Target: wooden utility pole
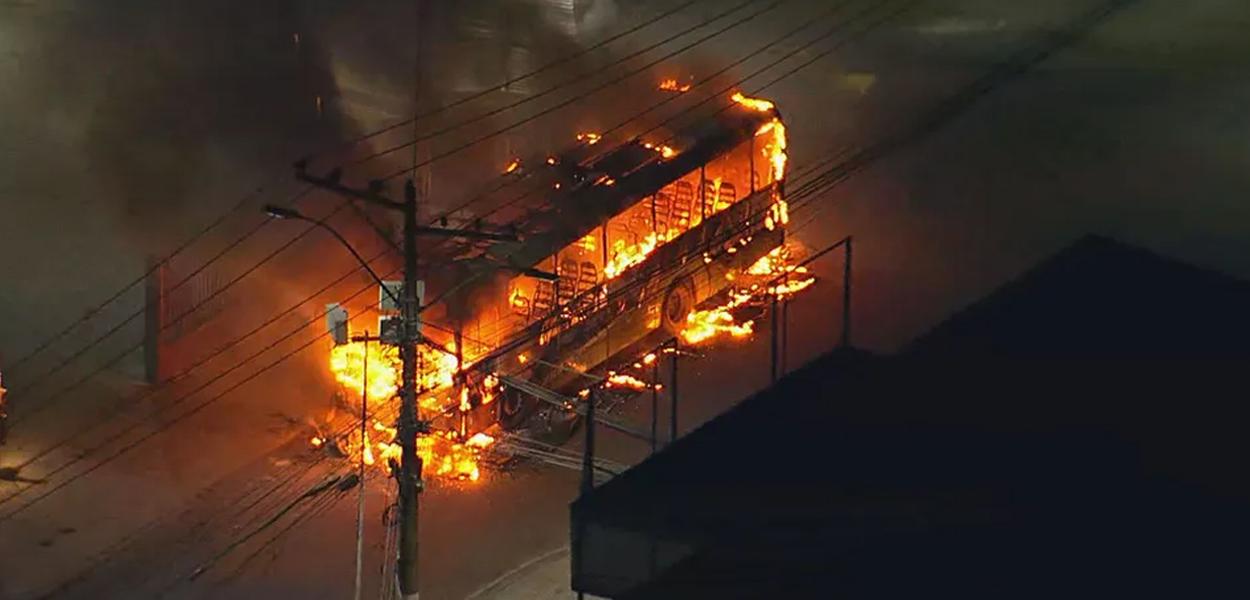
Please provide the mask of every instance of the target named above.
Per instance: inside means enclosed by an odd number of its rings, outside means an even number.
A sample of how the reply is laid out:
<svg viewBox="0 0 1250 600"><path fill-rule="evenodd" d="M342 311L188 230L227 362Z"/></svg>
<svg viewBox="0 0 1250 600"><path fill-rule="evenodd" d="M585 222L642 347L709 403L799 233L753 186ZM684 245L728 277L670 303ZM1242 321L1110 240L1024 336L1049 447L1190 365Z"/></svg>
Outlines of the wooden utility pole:
<svg viewBox="0 0 1250 600"><path fill-rule="evenodd" d="M359 480L357 522L356 557L354 589L354 600L360 600L362 591L363 581L364 514L365 510L365 453L368 447L367 430L367 424L368 412L367 407L369 386L368 379L368 355L370 339L367 329L361 341L365 344L362 359L362 377L363 381L361 398L362 404L360 415L361 422L360 427L361 450L359 458L358 471Z"/></svg>
<svg viewBox="0 0 1250 600"><path fill-rule="evenodd" d="M418 556L419 494L422 488L422 463L417 451L417 437L425 428L418 428L417 389L417 358L416 346L419 342L419 308L417 304L417 216L416 191L413 182L410 178L405 185L403 211L404 284L401 295L402 325L402 338L400 350L402 364L400 417L398 430L401 442L401 470L398 476L400 520L399 541L398 574L401 596L406 599L418 597Z"/></svg>
<svg viewBox="0 0 1250 600"><path fill-rule="evenodd" d="M341 171L336 170L329 177L319 178L298 169L297 179L345 196L401 212L403 216L403 245L404 263L403 288L396 299L380 278L342 236L322 221L304 216L293 209L267 206L265 211L276 217L308 221L334 235L357 259L401 309L400 357L402 363L398 431L402 460L395 470L399 493L399 554L397 562L398 581L402 599L418 598L418 580L417 576L419 495L422 490L422 463L417 451L417 436L429 432L429 424L420 419L417 403L418 354L415 347L421 342L417 241L418 236L432 236L516 242L516 235L420 226L417 221L417 194L412 178L405 182L403 202L397 202L381 196L382 182L376 180L365 190L350 188L340 183Z"/></svg>

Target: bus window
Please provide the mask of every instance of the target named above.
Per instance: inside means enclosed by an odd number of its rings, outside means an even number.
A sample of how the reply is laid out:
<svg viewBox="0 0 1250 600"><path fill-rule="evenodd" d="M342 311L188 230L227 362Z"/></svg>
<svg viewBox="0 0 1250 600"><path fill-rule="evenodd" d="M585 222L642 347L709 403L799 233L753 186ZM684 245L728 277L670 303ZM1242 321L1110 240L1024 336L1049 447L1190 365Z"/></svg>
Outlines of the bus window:
<svg viewBox="0 0 1250 600"><path fill-rule="evenodd" d="M567 258L561 262L558 274L559 278L557 289L557 299L560 306L566 305L573 299L577 292L579 267L577 261Z"/></svg>
<svg viewBox="0 0 1250 600"><path fill-rule="evenodd" d="M531 319L541 317L553 308L555 296L555 286L553 281L542 280L537 283L532 303L531 314Z"/></svg>
<svg viewBox="0 0 1250 600"><path fill-rule="evenodd" d="M589 261L583 261L580 265L577 286L577 292L580 298L579 305L579 309L589 311L597 309L598 294L590 293L598 284L599 280L598 266L594 263Z"/></svg>
<svg viewBox="0 0 1250 600"><path fill-rule="evenodd" d="M673 226L681 232L687 231L692 226L692 211L694 207L694 187L690 182L679 180L671 186L673 190L671 215Z"/></svg>
<svg viewBox="0 0 1250 600"><path fill-rule="evenodd" d="M672 218L673 196L669 191L667 187L659 191L654 197L656 218L656 225L655 232L661 234L667 232L672 225Z"/></svg>

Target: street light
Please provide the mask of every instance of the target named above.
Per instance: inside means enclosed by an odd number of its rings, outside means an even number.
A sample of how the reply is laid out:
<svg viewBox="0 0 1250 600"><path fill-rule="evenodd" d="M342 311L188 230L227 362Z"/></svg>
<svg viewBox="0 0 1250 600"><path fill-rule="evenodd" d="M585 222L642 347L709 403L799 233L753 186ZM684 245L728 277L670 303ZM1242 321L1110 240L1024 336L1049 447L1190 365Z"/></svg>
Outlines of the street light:
<svg viewBox="0 0 1250 600"><path fill-rule="evenodd" d="M400 298L396 296L344 237L321 220L310 218L291 208L269 205L264 206L265 213L274 218L306 221L328 232L347 248L402 311L400 355L402 365L400 390L401 402L398 426L402 458L393 469L399 490L399 542L397 568L399 588L404 598L416 598L418 587L417 568L418 540L417 536L418 498L422 488L421 477L423 466L417 450L417 436L428 431L428 422L420 420L417 399L416 345L424 341L417 328L421 308L415 295L417 286L417 237L421 235L516 243L520 241L516 233L499 233L418 226L417 221L416 189L411 180L407 181L404 190L404 202L395 202L378 195L376 185L365 191L348 188L340 183L338 169L326 179L311 177L300 169L296 177L309 183L353 198L401 212L403 216L403 234L404 278ZM510 269L526 275L548 280L559 279L556 275L535 269L508 265Z"/></svg>

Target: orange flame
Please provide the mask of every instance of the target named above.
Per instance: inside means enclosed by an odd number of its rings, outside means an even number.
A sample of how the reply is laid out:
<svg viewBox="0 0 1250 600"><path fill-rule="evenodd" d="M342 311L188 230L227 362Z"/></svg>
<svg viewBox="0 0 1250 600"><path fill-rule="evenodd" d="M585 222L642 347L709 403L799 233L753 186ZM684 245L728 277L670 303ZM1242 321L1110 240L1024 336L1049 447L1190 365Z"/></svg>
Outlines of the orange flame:
<svg viewBox="0 0 1250 600"><path fill-rule="evenodd" d="M521 165L521 161L519 158L515 158L510 162L509 162L504 171L504 174L510 174L518 170Z"/></svg>
<svg viewBox="0 0 1250 600"><path fill-rule="evenodd" d="M655 151L660 154L662 159L669 159L676 155L676 150L669 146L665 145L658 145L648 142L643 144L645 148Z"/></svg>
<svg viewBox="0 0 1250 600"><path fill-rule="evenodd" d="M736 297L724 305L709 309L692 311L687 317L687 322L681 333L682 339L689 344L700 344L723 334L736 338L749 336L753 331L753 321L737 323L731 311L746 301Z"/></svg>
<svg viewBox="0 0 1250 600"><path fill-rule="evenodd" d="M772 101L748 97L738 91L731 97L733 101L750 109L762 112L768 112L775 109L775 105Z"/></svg>
<svg viewBox="0 0 1250 600"><path fill-rule="evenodd" d="M689 91L693 85L688 83L684 84L680 84L677 79L673 78L662 80L658 88L663 91L670 91L682 93Z"/></svg>
<svg viewBox="0 0 1250 600"><path fill-rule="evenodd" d="M385 401L395 396L399 379L398 375L400 366L397 349L392 346L370 342L353 342L336 346L332 349L330 359L330 368L337 382L356 394L362 393L364 388L365 360L367 354L369 391L366 396L371 403Z"/></svg>
<svg viewBox="0 0 1250 600"><path fill-rule="evenodd" d="M522 293L520 289L515 287L510 291L509 298L509 305L515 308L524 309L528 306L528 300Z"/></svg>
<svg viewBox="0 0 1250 600"><path fill-rule="evenodd" d="M768 277L768 281L733 290L728 300L715 307L695 311L687 316L687 321L680 334L685 342L694 345L701 344L722 336L734 338L746 337L753 333L754 321L738 322L734 315L734 310L749 303L753 303L772 297L782 299L803 291L815 283L815 277L809 276L806 267L790 265L791 251L783 245L772 250L742 272L745 276ZM787 277L785 281L777 282L776 279L784 275L794 275L793 279ZM738 278L731 272L725 275L731 282Z"/></svg>
<svg viewBox="0 0 1250 600"><path fill-rule="evenodd" d="M628 244L623 240L618 240L614 243L610 259L604 268L605 278L613 279L631 267L641 263L662 244L677 236L679 232L671 228L666 234L662 235L652 232L636 243Z"/></svg>
<svg viewBox="0 0 1250 600"><path fill-rule="evenodd" d="M618 387L636 390L640 391L649 388L648 384L633 376L625 374L610 372L606 383L606 387Z"/></svg>
<svg viewBox="0 0 1250 600"><path fill-rule="evenodd" d="M424 345L418 345L418 352L424 369L420 374L419 383L422 390L438 390L453 387L455 380L455 376L458 370L458 361L454 354L434 349ZM448 351L455 352L454 344L448 347Z"/></svg>
<svg viewBox="0 0 1250 600"><path fill-rule="evenodd" d="M788 155L787 151L788 143L786 127L780 119L774 118L771 122L764 125L757 131L756 136L772 133L772 138L762 151L772 167L771 174L773 182L784 180L788 161Z"/></svg>
<svg viewBox="0 0 1250 600"><path fill-rule="evenodd" d="M597 143L601 140L601 135L597 133L589 132L585 133L581 133L577 135L577 140L580 141L585 142L590 145L593 145Z"/></svg>
<svg viewBox="0 0 1250 600"><path fill-rule="evenodd" d="M428 476L477 482L482 477L479 462L480 455L496 441L493 437L484 433L477 434L462 442L454 433L442 432L424 435L417 438L417 453L425 467L424 474ZM398 440L398 430L375 420L372 427L373 433L355 431L339 440L338 447L349 456L358 457L367 465L386 469L391 460L401 460L402 448Z"/></svg>
<svg viewBox="0 0 1250 600"><path fill-rule="evenodd" d="M401 368L395 347L374 343L355 342L334 347L329 363L336 380L346 388L360 394L364 386L364 358L368 357L368 398L371 404L381 405L395 397ZM417 440L418 453L432 476L471 481L478 481L481 476L478 460L479 454L495 440L489 436L474 436L462 444L454 433L444 432L420 436ZM333 439L333 446L350 457L356 457L368 465L385 468L391 459L399 459L402 453L397 430L373 419L372 433L353 428L346 435ZM437 390L453 387L458 364L455 356L423 346L417 346L424 368L418 377L423 390ZM498 378L486 377L483 404L493 401ZM428 395L420 399L422 408L429 410L441 409L436 399ZM314 449L326 446L331 440L317 435L309 440ZM460 407L468 404L467 387L460 395Z"/></svg>

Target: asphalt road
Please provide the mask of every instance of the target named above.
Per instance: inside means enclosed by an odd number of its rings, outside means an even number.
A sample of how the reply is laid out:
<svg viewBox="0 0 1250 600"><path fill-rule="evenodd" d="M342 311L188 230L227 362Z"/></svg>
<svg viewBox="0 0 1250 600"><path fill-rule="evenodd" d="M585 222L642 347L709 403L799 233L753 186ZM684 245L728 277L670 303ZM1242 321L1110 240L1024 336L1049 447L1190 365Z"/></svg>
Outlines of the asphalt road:
<svg viewBox="0 0 1250 600"><path fill-rule="evenodd" d="M1083 233L1098 232L1241 276L1250 276L1249 129L1244 108L1250 98L1250 42L1243 37L1250 10L1234 0L1178 3L1144 0L1125 7L1031 70L998 86L927 135L907 142L795 216L799 239L816 248L850 233L855 236L855 342L872 350L889 351ZM167 590L174 597L252 597L263 594L338 599L351 593L355 496L336 502L252 555L279 528L270 528L191 582L184 575L281 506L264 501L237 518L247 499L308 463L303 418L324 408L329 389L318 368L324 347L316 348L225 397L173 429L10 521L0 522L0 598L33 598L81 574L63 593L69 597L135 597L137 591ZM797 167L838 146L865 147L896 132L1018 50L1065 29L1097 2L1072 0L1048 3L969 1L932 4L768 92L786 112ZM544 467L517 473L490 473L478 486L435 487L423 499L421 564L426 598L461 598L529 559L567 544L567 503L577 492L577 474ZM75 292L114 287L142 263L98 221L74 223L34 261L18 260L32 244L27 230L54 231L55 220L23 190L4 196L7 217L0 224L6 322L0 347L15 353L41 329L29 320L67 321L81 310ZM710 418L767 381L767 336L722 349L682 369L682 429ZM267 302L235 306L239 331L312 290L303 273L342 272L350 264L330 246L311 239L303 255L266 270L250 289ZM5 465L48 443L72 421L123 411L137 418L163 405L156 401L137 408L115 398L131 391L117 378L79 390L65 409L18 432L1 460ZM836 340L839 262L832 257L817 267L825 280L791 309L791 362L795 365ZM370 485L368 586L377 590L385 486L379 480ZM635 442L605 436L603 454L627 462L647 452ZM300 480L306 487L334 468L320 463ZM37 299L60 294L75 298L43 307ZM248 254L257 257L284 240L273 238ZM340 295L364 284L359 278L334 289ZM318 333L311 325L289 347ZM636 406L628 415L642 423L647 415Z"/></svg>

